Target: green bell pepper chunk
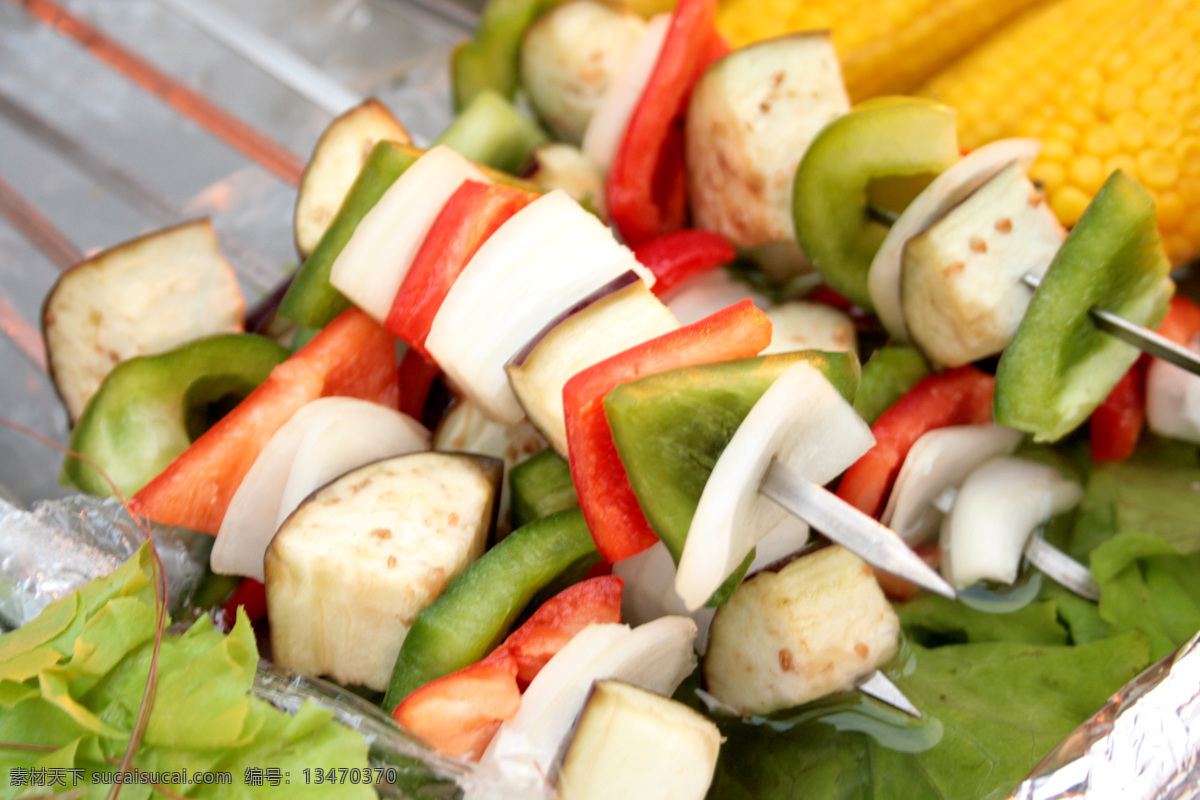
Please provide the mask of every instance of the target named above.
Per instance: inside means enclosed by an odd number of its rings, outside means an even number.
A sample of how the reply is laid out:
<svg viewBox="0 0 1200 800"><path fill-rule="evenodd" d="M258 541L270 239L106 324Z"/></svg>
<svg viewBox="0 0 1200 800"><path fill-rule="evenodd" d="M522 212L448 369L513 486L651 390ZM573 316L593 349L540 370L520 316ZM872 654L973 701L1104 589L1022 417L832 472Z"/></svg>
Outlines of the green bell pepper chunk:
<svg viewBox="0 0 1200 800"><path fill-rule="evenodd" d="M862 103L846 115L828 124L811 143L798 168L793 185L793 210L795 230L800 248L828 285L865 310L873 310L867 277L871 263L889 228L871 213L871 195L889 198L888 205L894 205L954 163L959 157L953 110L931 101L915 98L884 97ZM871 184L889 180L889 192Z"/></svg>
<svg viewBox="0 0 1200 800"><path fill-rule="evenodd" d="M600 560L580 509L572 509L549 515L516 530L467 568L437 600L420 613L403 642L383 704L389 712L415 690L433 680L479 661L506 636L519 614L548 587L554 586L563 574L578 576Z"/></svg>
<svg viewBox="0 0 1200 800"><path fill-rule="evenodd" d="M512 468L509 475L511 494L511 514L514 528L519 528L542 517L578 506L578 499L567 461L551 449L547 449L529 458Z"/></svg>
<svg viewBox="0 0 1200 800"><path fill-rule="evenodd" d="M604 398L605 409L615 444L633 490L649 524L678 563L699 500L716 461L754 404L785 369L802 359L816 366L849 401L857 389L860 367L854 354L816 351L801 351L670 370L618 386ZM753 554L708 604L720 604L740 582Z"/></svg>
<svg viewBox="0 0 1200 800"><path fill-rule="evenodd" d="M854 408L867 423L873 425L880 415L918 382L929 373L929 366L919 351L914 347L904 344L889 344L876 350L862 367L861 379L853 403Z"/></svg>
<svg viewBox="0 0 1200 800"><path fill-rule="evenodd" d="M90 459L109 476L124 496L131 496L162 471L196 439L268 377L274 367L289 356L287 348L259 335L228 333L201 338L164 353L131 358L116 365L92 397L71 434L69 449ZM93 467L78 458L68 457L63 464L59 482L103 498L113 494L111 486Z"/></svg>
<svg viewBox="0 0 1200 800"><path fill-rule="evenodd" d="M520 44L525 31L536 19L564 0L490 0L484 8L473 38L457 47L451 57L455 109L465 109L479 93L491 89L506 98L513 98L519 83L519 56Z"/></svg>
<svg viewBox="0 0 1200 800"><path fill-rule="evenodd" d="M1174 290L1169 263L1158 232L1153 198L1138 184L1119 170L1111 175L1060 248L1037 289L1011 343L1001 355L996 374L994 405L995 421L1033 434L1035 441L1053 443L1082 424L1139 357L1139 350L1097 329L1088 310L1101 307L1142 326L1155 327L1164 317Z"/></svg>
<svg viewBox="0 0 1200 800"><path fill-rule="evenodd" d="M507 99L491 89L486 89L479 92L441 135L435 144L444 144L469 160L511 174L519 174L530 160L536 147L551 140L548 134L533 120L519 112Z"/></svg>
<svg viewBox="0 0 1200 800"><path fill-rule="evenodd" d="M351 306L350 301L329 283L333 265L362 220L389 188L417 159L423 151L388 141L380 141L373 148L335 218L318 244L297 273L280 306L279 315L307 328L320 329Z"/></svg>

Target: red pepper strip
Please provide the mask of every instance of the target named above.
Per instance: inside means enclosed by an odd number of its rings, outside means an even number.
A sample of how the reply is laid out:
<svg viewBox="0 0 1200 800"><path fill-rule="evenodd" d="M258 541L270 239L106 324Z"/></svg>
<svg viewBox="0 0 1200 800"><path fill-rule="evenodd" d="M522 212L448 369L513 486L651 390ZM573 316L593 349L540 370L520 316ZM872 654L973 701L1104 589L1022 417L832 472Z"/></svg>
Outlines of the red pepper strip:
<svg viewBox="0 0 1200 800"><path fill-rule="evenodd" d="M837 493L840 497L869 515L877 517L882 510L891 488L907 454L915 441L930 430L955 425L986 423L992 421L992 403L994 377L972 366L963 366L924 378L880 416L872 428L877 443L847 470L842 479Z"/></svg>
<svg viewBox="0 0 1200 800"><path fill-rule="evenodd" d="M1163 336L1183 346L1189 346L1191 341L1200 331L1200 305L1189 299L1178 294L1172 297L1167 315L1157 330Z"/></svg>
<svg viewBox="0 0 1200 800"><path fill-rule="evenodd" d="M428 359L433 361L424 344L436 315L453 284L482 244L506 221L536 198L535 194L506 185L466 181L448 200L432 225L395 297L384 327Z"/></svg>
<svg viewBox="0 0 1200 800"><path fill-rule="evenodd" d="M697 322L624 351L573 376L564 387L563 396L570 469L582 511L599 553L610 563L626 559L652 546L657 539L639 506L613 442L602 399L619 384L678 367L719 362L756 355L770 343L771 327L770 319L747 299Z"/></svg>
<svg viewBox="0 0 1200 800"><path fill-rule="evenodd" d="M301 406L320 397L343 396L361 398L396 409L399 399L394 339L377 323L355 307L338 316L303 347L273 370L268 378L230 412L193 443L129 501L132 512L169 525L176 525L216 535L233 494L267 442Z"/></svg>
<svg viewBox="0 0 1200 800"><path fill-rule="evenodd" d="M265 618L267 613L267 602L264 583L248 577L242 579L233 593L223 607L223 613L228 625L232 628L239 606L244 609L248 618L251 623L257 623Z"/></svg>
<svg viewBox="0 0 1200 800"><path fill-rule="evenodd" d="M1092 413L1089 424L1089 434L1093 461L1100 462L1114 462L1126 460L1136 448L1146 417L1146 402L1145 387L1149 356L1142 355L1114 387L1105 400Z"/></svg>
<svg viewBox="0 0 1200 800"><path fill-rule="evenodd" d="M725 238L715 232L696 229L686 229L658 237L634 248L634 256L656 276L653 293L659 297L691 278L733 261L736 256L734 249Z"/></svg>
<svg viewBox="0 0 1200 800"><path fill-rule="evenodd" d="M511 652L518 665L517 680L523 689L533 680L549 660L577 633L589 624L616 623L621 621L620 608L624 580L618 577L609 575L589 579L567 588L545 603L523 624L506 639L502 647Z"/></svg>
<svg viewBox="0 0 1200 800"><path fill-rule="evenodd" d="M411 347L405 352L398 368L398 377L400 388L399 411L419 421L421 420L431 386L441 372L440 367L434 362L425 358L415 348Z"/></svg>
<svg viewBox="0 0 1200 800"><path fill-rule="evenodd" d="M516 678L517 664L510 652L501 649L486 659L431 682L411 693L393 712L393 718L408 730L422 739L438 752L477 761L502 723L516 715L520 705L521 695Z"/></svg>
<svg viewBox="0 0 1200 800"><path fill-rule="evenodd" d="M620 622L620 607L623 582L619 577L607 576L586 580L568 588L546 602L495 650L481 661L429 683L410 694L393 712L393 717L411 731L424 739L440 752L477 760L502 722L513 717L519 708L520 692L570 639L590 624Z"/></svg>
<svg viewBox="0 0 1200 800"><path fill-rule="evenodd" d="M680 0L675 9L661 53L627 127L610 170L606 189L610 218L629 246L637 246L658 236L684 228L686 223L686 178L684 158L683 123L689 97L694 85L708 67L729 50L715 29L717 0Z"/></svg>
<svg viewBox="0 0 1200 800"><path fill-rule="evenodd" d="M854 307L853 303L842 295L826 285L821 285L805 298L811 301L825 304L846 312L851 312Z"/></svg>

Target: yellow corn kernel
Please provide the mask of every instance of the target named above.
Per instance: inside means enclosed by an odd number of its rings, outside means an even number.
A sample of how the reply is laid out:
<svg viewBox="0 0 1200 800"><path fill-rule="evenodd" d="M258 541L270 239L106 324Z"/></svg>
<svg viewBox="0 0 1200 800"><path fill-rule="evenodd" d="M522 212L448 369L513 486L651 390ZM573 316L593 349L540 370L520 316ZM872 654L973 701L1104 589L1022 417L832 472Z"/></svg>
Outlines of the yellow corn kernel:
<svg viewBox="0 0 1200 800"><path fill-rule="evenodd" d="M855 101L879 94L908 93L1023 10L1042 4L1048 0L808 0L721 0L717 21L719 29L735 47L798 30L831 29L848 90Z"/></svg>
<svg viewBox="0 0 1200 800"><path fill-rule="evenodd" d="M1193 0L1057 0L1027 11L928 83L921 91L959 109L960 142L968 149L1008 136L1037 136L1044 147L1030 174L1043 188L1054 211L1066 225L1073 224L1104 180L1117 168L1144 184L1156 199L1159 225L1169 255L1177 265L1200 256L1200 87L1200 60L1193 55L1200 40L1200 6Z"/></svg>

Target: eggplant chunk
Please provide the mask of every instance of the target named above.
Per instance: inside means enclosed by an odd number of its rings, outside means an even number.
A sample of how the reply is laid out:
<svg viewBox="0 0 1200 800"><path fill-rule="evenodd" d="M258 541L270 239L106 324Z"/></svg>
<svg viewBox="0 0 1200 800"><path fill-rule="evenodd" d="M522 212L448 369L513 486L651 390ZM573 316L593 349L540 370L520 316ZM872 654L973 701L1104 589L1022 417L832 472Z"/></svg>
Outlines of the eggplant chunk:
<svg viewBox="0 0 1200 800"><path fill-rule="evenodd" d="M385 690L400 647L414 620L484 549L494 516L493 509L499 481L499 466L496 460L467 455L423 452L386 459L351 471L308 498L278 529L265 555L265 577L274 661L306 674L331 676L335 681Z"/></svg>
<svg viewBox="0 0 1200 800"><path fill-rule="evenodd" d="M529 420L541 432L560 455L568 456L563 404L563 388L570 378L587 368L632 347L676 329L680 326L671 311L639 280L604 297L567 317L552 327L521 363L506 367L510 383Z"/></svg>
<svg viewBox="0 0 1200 800"><path fill-rule="evenodd" d="M792 217L792 183L800 160L814 137L828 123L851 108L828 31L813 31L777 38L735 51L710 68L696 85L688 106L685 140L689 195L697 227L717 231L736 247L745 248L795 238Z"/></svg>
<svg viewBox="0 0 1200 800"><path fill-rule="evenodd" d="M637 15L619 6L593 0L575 0L552 9L531 25L526 32L520 50L520 71L522 83L534 108L559 139L579 145L592 115L614 79L624 68L634 47L645 31L645 22Z"/></svg>
<svg viewBox="0 0 1200 800"><path fill-rule="evenodd" d="M624 682L609 680L596 683L577 724L558 779L558 792L562 800L702 800L706 795L714 773L722 737L715 723L681 703Z"/></svg>
<svg viewBox="0 0 1200 800"><path fill-rule="evenodd" d="M383 139L409 145L411 140L406 129L383 104L372 97L336 118L320 137L304 173L298 193L294 218L294 231L296 247L302 258L306 258L315 248L333 221L375 144Z"/></svg>
<svg viewBox="0 0 1200 800"><path fill-rule="evenodd" d="M241 332L245 303L234 272L220 252L217 235L206 218L161 230L116 246L83 261L63 273L46 300L42 318L51 374L72 421L77 420L105 377L120 362L136 356L159 354L211 334Z"/></svg>
<svg viewBox="0 0 1200 800"><path fill-rule="evenodd" d="M1033 292L1020 280L1027 272L1039 276L1045 272L1065 238L1065 230L1017 164L1006 168L921 234L909 240L904 249L901 283L902 309L912 339L931 360L946 367L960 366L1002 351L1011 340L1029 304Z"/></svg>
<svg viewBox="0 0 1200 800"><path fill-rule="evenodd" d="M838 352L848 351L857 354L857 334L854 322L848 314L829 305L809 301L797 300L773 306L765 311L772 322L772 336L770 345L762 351L762 355L811 349Z"/></svg>
<svg viewBox="0 0 1200 800"><path fill-rule="evenodd" d="M767 713L799 705L833 692L848 691L898 651L899 622L866 563L840 546L831 546L795 560L778 572L762 572L743 583L714 617L703 670L709 693L744 715Z"/></svg>

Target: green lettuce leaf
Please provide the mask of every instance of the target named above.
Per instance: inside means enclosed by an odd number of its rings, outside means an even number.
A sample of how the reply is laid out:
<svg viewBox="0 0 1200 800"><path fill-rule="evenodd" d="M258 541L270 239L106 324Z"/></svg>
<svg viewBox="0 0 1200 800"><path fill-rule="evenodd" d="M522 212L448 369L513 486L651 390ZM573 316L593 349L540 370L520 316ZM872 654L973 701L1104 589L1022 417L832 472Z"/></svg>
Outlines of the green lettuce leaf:
<svg viewBox="0 0 1200 800"><path fill-rule="evenodd" d="M1167 540L1156 534L1130 532L1119 534L1098 546L1091 555L1090 569L1101 588L1100 617L1116 631L1140 630L1146 634L1150 642L1152 658L1156 660L1165 656L1200 629L1200 551L1184 556Z"/></svg>
<svg viewBox="0 0 1200 800"><path fill-rule="evenodd" d="M1200 459L1196 446L1147 436L1145 443L1125 462L1098 465L1091 471L1068 552L1078 559L1084 559L1098 546L1119 533L1136 532L1159 536L1182 554L1200 551Z"/></svg>
<svg viewBox="0 0 1200 800"><path fill-rule="evenodd" d="M756 724L727 719L720 723L724 737L716 778L709 797L716 800L789 798L861 800L902 800L1004 797L1052 748L1149 663L1148 646L1142 633L1132 632L1090 644L1073 646L991 641L953 645L930 649L910 644L911 654L887 674L922 711L925 719L915 722L856 694L816 702L785 716L776 716Z"/></svg>
<svg viewBox="0 0 1200 800"><path fill-rule="evenodd" d="M52 787L60 791L78 789L85 798L102 798L111 790L111 778L129 743L151 666L156 616L151 551L145 546L119 570L54 603L31 624L0 637L0 798L43 794L49 787L35 785L32 770L66 784ZM366 745L361 736L334 722L329 712L307 704L294 716L281 712L250 694L258 659L253 630L241 613L230 635L222 635L204 616L184 634L164 636L158 657L156 701L132 765L143 773L163 773L168 790L179 796L223 798L366 798L376 796L371 786L307 782L303 770L315 767L366 768ZM151 786L136 783L122 788L123 800L160 796ZM215 786L195 780L198 772L222 776Z"/></svg>

